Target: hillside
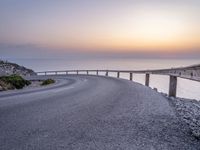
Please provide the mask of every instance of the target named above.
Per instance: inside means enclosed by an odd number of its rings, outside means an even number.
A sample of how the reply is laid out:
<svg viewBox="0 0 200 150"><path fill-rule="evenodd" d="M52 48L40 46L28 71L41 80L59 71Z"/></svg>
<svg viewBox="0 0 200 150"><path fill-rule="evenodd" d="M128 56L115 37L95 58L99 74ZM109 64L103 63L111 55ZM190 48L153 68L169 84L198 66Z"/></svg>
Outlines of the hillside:
<svg viewBox="0 0 200 150"><path fill-rule="evenodd" d="M36 75L36 73L32 70L27 68L14 63L9 62L0 60L0 76L6 76L10 75L15 74L22 76L27 76Z"/></svg>

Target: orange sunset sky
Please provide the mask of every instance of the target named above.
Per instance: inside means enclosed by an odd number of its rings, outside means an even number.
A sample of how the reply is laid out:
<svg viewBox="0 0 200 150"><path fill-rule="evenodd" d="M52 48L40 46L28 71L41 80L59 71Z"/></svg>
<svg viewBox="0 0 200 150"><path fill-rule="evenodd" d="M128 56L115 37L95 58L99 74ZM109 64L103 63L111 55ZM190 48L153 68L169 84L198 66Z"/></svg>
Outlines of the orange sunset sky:
<svg viewBox="0 0 200 150"><path fill-rule="evenodd" d="M29 53L34 53L33 49L45 48L47 53L51 51L64 52L86 52L110 52L114 53L133 52L157 52L161 54L164 53L200 53L200 1L196 0L83 0L75 0L71 1L65 0L56 1L50 0L39 1L23 0L2 0L0 3L0 18L1 22L0 29L0 51L3 56L9 56L9 53L15 52L17 48L25 46L27 51L32 51ZM19 51L19 53L24 53L23 51Z"/></svg>

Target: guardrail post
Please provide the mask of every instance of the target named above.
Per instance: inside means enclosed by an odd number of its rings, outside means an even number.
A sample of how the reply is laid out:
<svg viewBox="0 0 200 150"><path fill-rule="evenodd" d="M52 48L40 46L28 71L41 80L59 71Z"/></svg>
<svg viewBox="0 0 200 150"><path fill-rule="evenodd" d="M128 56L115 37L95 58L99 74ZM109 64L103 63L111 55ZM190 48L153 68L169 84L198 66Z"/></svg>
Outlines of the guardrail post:
<svg viewBox="0 0 200 150"><path fill-rule="evenodd" d="M149 86L149 81L150 75L148 74L146 74L145 79L145 86Z"/></svg>
<svg viewBox="0 0 200 150"><path fill-rule="evenodd" d="M47 74L47 72L45 72L45 77Z"/></svg>
<svg viewBox="0 0 200 150"><path fill-rule="evenodd" d="M78 76L79 72L77 69L77 74Z"/></svg>
<svg viewBox="0 0 200 150"><path fill-rule="evenodd" d="M87 70L86 72L88 76L89 72L89 71Z"/></svg>
<svg viewBox="0 0 200 150"><path fill-rule="evenodd" d="M98 75L98 69L96 72L96 75Z"/></svg>
<svg viewBox="0 0 200 150"><path fill-rule="evenodd" d="M175 76L170 76L169 87L169 96L176 97L177 85L177 77Z"/></svg>
<svg viewBox="0 0 200 150"><path fill-rule="evenodd" d="M55 73L57 76L57 71Z"/></svg>
<svg viewBox="0 0 200 150"><path fill-rule="evenodd" d="M105 75L108 76L108 72L107 70Z"/></svg>
<svg viewBox="0 0 200 150"><path fill-rule="evenodd" d="M130 72L130 79L132 82L133 77L133 73Z"/></svg>
<svg viewBox="0 0 200 150"><path fill-rule="evenodd" d="M120 72L117 72L117 78L121 77L120 76Z"/></svg>
<svg viewBox="0 0 200 150"><path fill-rule="evenodd" d="M68 71L66 71L66 74L68 74Z"/></svg>

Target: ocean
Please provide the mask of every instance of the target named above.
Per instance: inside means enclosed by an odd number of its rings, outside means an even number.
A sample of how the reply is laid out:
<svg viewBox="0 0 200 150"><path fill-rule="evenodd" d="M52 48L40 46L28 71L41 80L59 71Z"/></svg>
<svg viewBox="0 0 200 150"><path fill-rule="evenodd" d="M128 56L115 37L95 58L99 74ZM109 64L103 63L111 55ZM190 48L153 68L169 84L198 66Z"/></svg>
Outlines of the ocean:
<svg viewBox="0 0 200 150"><path fill-rule="evenodd" d="M188 66L196 64L200 64L200 59L136 59L124 58L126 59L115 58L107 59L99 58L97 59L78 59L74 60L68 59L8 59L8 61L14 62L24 66L32 69L37 72L41 71L62 70L66 70L71 69L75 70L82 69L104 69L127 70L132 70L155 69L161 69ZM178 78L177 92L177 96L182 98L186 98L200 100L200 82L193 81L185 79ZM159 92L168 93L169 83L169 77L162 75L150 75L150 87L157 88ZM144 84L145 80L145 75L133 74L133 81ZM129 74L124 73L119 75L122 77L120 78L129 79ZM111 73L108 75L116 77L116 73ZM104 74L99 73L102 75Z"/></svg>

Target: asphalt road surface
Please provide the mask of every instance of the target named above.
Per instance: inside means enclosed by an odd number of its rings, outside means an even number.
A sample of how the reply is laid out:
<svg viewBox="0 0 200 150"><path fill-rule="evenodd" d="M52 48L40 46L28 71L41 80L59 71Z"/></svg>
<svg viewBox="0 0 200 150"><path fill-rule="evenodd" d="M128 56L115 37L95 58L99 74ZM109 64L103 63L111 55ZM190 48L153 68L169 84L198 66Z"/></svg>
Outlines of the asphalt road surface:
<svg viewBox="0 0 200 150"><path fill-rule="evenodd" d="M97 150L179 150L196 150L200 149L200 141L194 138L189 131L188 127L179 121L173 110L169 105L168 101L160 94L147 87L141 85L127 80L111 78L112 77L103 77L80 75L70 75L66 76L53 76L50 78L56 78L56 83L52 85L30 89L9 91L0 93L0 150ZM40 78L46 78L41 76Z"/></svg>

